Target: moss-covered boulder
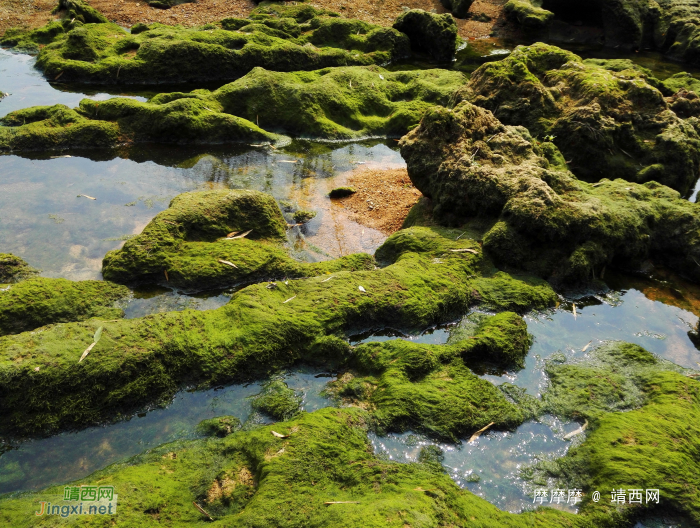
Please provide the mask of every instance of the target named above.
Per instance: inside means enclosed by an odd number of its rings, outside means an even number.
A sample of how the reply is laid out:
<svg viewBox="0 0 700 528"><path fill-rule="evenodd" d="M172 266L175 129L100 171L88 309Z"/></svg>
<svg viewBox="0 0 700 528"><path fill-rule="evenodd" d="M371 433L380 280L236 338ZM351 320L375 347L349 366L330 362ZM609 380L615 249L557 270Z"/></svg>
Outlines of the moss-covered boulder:
<svg viewBox="0 0 700 528"><path fill-rule="evenodd" d="M84 23L105 23L109 22L107 18L98 11L90 6L84 0L59 0L58 5L58 10L65 10L66 18Z"/></svg>
<svg viewBox="0 0 700 528"><path fill-rule="evenodd" d="M289 420L301 411L302 396L288 386L284 381L279 379L273 379L264 385L262 391L251 399L251 404L253 409L274 419L280 421Z"/></svg>
<svg viewBox="0 0 700 528"><path fill-rule="evenodd" d="M302 415L293 421L217 438L203 439L170 443L109 467L72 484L112 486L118 499L118 515L83 515L80 526L97 526L109 519L118 525L147 526L166 523L177 528L204 525L211 521L191 503L196 503L210 515L216 525L235 527L258 527L341 526L350 528L424 526L479 526L485 528L563 528L601 526L603 521L548 508L516 515L502 511L482 498L458 487L432 458L424 457L424 463L405 464L384 460L374 455L366 434L367 414L359 409L325 409ZM62 485L37 492L0 499L0 523L4 526L42 526L58 516L36 516L41 500L63 505ZM286 437L279 439L272 430Z"/></svg>
<svg viewBox="0 0 700 528"><path fill-rule="evenodd" d="M350 255L331 262L307 264L294 260L283 245L286 241L286 223L275 200L269 195L255 191L224 190L185 193L174 198L168 209L158 214L144 229L141 234L127 241L121 249L108 252L103 261L102 273L106 279L121 283L153 282L171 285L190 290L225 287L238 284L267 280L318 275L343 270L373 269L374 265L372 257L365 254Z"/></svg>
<svg viewBox="0 0 700 528"><path fill-rule="evenodd" d="M670 107L659 88L665 88L646 71L633 65L630 61L584 61L574 54L556 47L539 43L528 47L518 47L507 59L482 65L472 76L461 96L493 112L504 124L524 126L540 140L553 141L564 155L570 170L580 178L590 181L619 178L640 183L656 181L687 195L700 175L700 123L695 119L681 119Z"/></svg>
<svg viewBox="0 0 700 528"><path fill-rule="evenodd" d="M409 176L418 189L432 199L434 218L455 225L476 221L484 227L483 248L496 262L527 270L560 283L586 282L598 276L607 264L632 269L648 259L664 264L698 281L700 277L700 210L697 205L682 199L677 192L652 181L642 185L621 180L602 180L595 184L578 181L568 170L566 162L553 143L535 141L524 127L504 126L487 110L464 101L452 109L437 107L426 115L419 126L401 140L401 152L408 165Z"/></svg>
<svg viewBox="0 0 700 528"><path fill-rule="evenodd" d="M280 133L316 139L355 139L367 137L400 137L419 122L424 112L436 104L447 104L454 91L465 82L462 73L443 70L390 72L378 67L328 68L312 72L281 73L256 68L246 76L215 91L199 90L189 93L163 93L145 102L116 97L102 102L85 98L74 111L63 105L36 107L12 112L0 120L0 150L44 150L77 147L112 147L126 143L158 142L163 143L181 143L276 142L281 140Z"/></svg>
<svg viewBox="0 0 700 528"><path fill-rule="evenodd" d="M424 432L434 437L454 441L474 432L492 422L495 429L510 429L523 422L528 416L523 410L507 401L503 393L491 383L476 376L467 366L475 362L488 362L508 367L521 367L529 349L530 342L523 319L513 313L506 312L485 319L472 334L451 345L424 345L402 340L368 343L355 348L349 363L351 370L330 385L329 391L345 402L371 410L374 425L380 432L413 430Z"/></svg>
<svg viewBox="0 0 700 528"><path fill-rule="evenodd" d="M551 388L542 396L550 410L563 416L589 421L587 436L583 443L571 449L563 459L539 465L562 486L583 489L585 495L580 514L617 514L631 520L645 508L651 509L656 505L644 497L646 489L660 489L659 505L663 510L681 512L692 526L700 522L700 505L697 491L700 487L700 382L694 379L697 374L656 357L638 346L625 343L613 343L592 352L590 360L558 365L550 364L547 369L551 379ZM622 507L602 499L599 504L591 500L592 490L641 489L644 501L640 504L625 503Z"/></svg>
<svg viewBox="0 0 700 528"><path fill-rule="evenodd" d="M537 5L530 0L509 0L504 7L504 12L507 18L519 25L527 31L540 33L547 29L551 23L554 17L553 13Z"/></svg>
<svg viewBox="0 0 700 528"><path fill-rule="evenodd" d="M238 418L234 416L221 416L201 421L196 427L196 431L203 436L218 437L224 437L235 432L240 429L242 424Z"/></svg>
<svg viewBox="0 0 700 528"><path fill-rule="evenodd" d="M499 304L499 298L491 298L485 285L494 275L493 267L478 249L478 244L454 230L415 227L388 238L381 253L386 267L367 271L343 271L312 278L279 282L272 289L266 284L250 285L236 292L226 306L212 311L186 311L152 315L139 319L78 322L48 327L39 332L0 337L0 433L33 434L117 418L123 413L169 396L185 383L200 385L260 377L300 361L338 363L345 361L351 352L342 335L385 326L409 330L451 320L475 303ZM545 282L510 280L509 290L519 305L540 308L554 305L557 296ZM79 356L91 344L97 327L103 326L102 336L89 355L78 365ZM502 286L507 280L501 275L493 278Z"/></svg>
<svg viewBox="0 0 700 528"><path fill-rule="evenodd" d="M38 271L31 267L22 259L12 254L4 253L0 253L0 284L5 284L19 281L35 275Z"/></svg>
<svg viewBox="0 0 700 528"><path fill-rule="evenodd" d="M50 324L82 321L95 317L110 319L122 317L123 310L114 306L117 301L127 298L130 294L130 290L123 286L104 281L83 281L75 282L63 279L38 277L25 280L0 290L0 335L13 334L27 331Z"/></svg>
<svg viewBox="0 0 700 528"><path fill-rule="evenodd" d="M439 15L419 9L413 9L404 12L397 19L393 27L397 30L407 35L410 40L411 49L417 52L429 54L438 61L451 61L454 57L460 40L456 23L450 14Z"/></svg>
<svg viewBox="0 0 700 528"><path fill-rule="evenodd" d="M473 0L440 0L442 4L446 9L450 10L453 15L458 18L467 18L469 9L473 3Z"/></svg>
<svg viewBox="0 0 700 528"><path fill-rule="evenodd" d="M256 11L247 19L227 18L217 23L191 28L158 24L136 24L129 33L115 23L82 23L74 17L52 22L40 29L24 32L13 32L0 39L0 44L38 51L37 65L50 80L60 76L62 82L117 84L154 84L170 82L200 82L208 80L231 81L258 67L279 71L313 70L334 66L382 64L411 54L408 37L394 29L381 27L357 20L339 18L335 14L308 6L286 7L280 5Z"/></svg>

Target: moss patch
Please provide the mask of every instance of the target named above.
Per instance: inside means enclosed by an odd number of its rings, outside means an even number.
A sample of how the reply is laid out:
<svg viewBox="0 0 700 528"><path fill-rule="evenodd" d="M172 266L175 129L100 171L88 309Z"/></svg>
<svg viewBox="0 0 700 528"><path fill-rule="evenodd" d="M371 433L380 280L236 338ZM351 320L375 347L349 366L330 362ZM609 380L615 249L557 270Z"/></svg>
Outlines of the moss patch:
<svg viewBox="0 0 700 528"><path fill-rule="evenodd" d="M462 102L452 110L436 107L425 116L420 126L401 139L401 152L408 165L409 176L418 189L432 200L434 218L455 225L478 221L484 226L483 249L498 263L526 270L559 283L587 282L598 276L606 265L633 268L649 258L700 281L700 217L697 205L682 199L677 192L652 181L641 185L619 179L612 181L604 179L594 185L579 181L568 170L563 156L551 142L538 142L522 127L504 126L487 110Z"/></svg>
<svg viewBox="0 0 700 528"><path fill-rule="evenodd" d="M448 14L439 15L419 9L413 9L404 12L397 18L393 28L407 35L410 40L411 47L414 51L428 54L438 61L451 61L454 57L459 43L458 30L455 20Z"/></svg>
<svg viewBox="0 0 700 528"><path fill-rule="evenodd" d="M252 398L252 408L276 420L281 421L288 420L292 418L300 412L302 400L301 396L287 386L283 380L275 379L265 383L261 392Z"/></svg>
<svg viewBox="0 0 700 528"><path fill-rule="evenodd" d="M571 172L588 181L619 178L640 183L655 181L687 194L693 186L700 172L700 123L695 119L683 120L671 110L661 91L665 87L645 70L622 61L584 61L574 54L549 45L539 43L528 47L518 47L507 59L482 65L472 76L462 95L478 105L493 111L496 117L506 125L523 125L541 141L552 141L562 151Z"/></svg>
<svg viewBox="0 0 700 528"><path fill-rule="evenodd" d="M82 321L95 317L107 319L122 317L123 311L115 306L116 301L130 296L129 288L112 283L103 281L83 281L75 282L63 279L37 277L28 279L10 286L8 290L0 292L0 335L12 334L28 331L48 324Z"/></svg>
<svg viewBox="0 0 700 528"><path fill-rule="evenodd" d="M38 271L31 267L22 259L14 255L5 253L0 253L0 284L4 284L16 282L35 275Z"/></svg>

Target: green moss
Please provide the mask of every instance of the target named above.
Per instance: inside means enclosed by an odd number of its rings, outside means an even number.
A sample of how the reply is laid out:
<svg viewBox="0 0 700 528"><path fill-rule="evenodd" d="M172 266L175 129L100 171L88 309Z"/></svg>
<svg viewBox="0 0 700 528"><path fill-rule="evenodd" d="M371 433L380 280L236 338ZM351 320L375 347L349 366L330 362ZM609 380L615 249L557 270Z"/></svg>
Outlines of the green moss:
<svg viewBox="0 0 700 528"><path fill-rule="evenodd" d="M450 14L439 15L419 9L412 9L402 13L396 20L393 27L397 30L409 36L411 48L415 51L428 54L438 61L449 61L453 59L460 41L456 23Z"/></svg>
<svg viewBox="0 0 700 528"><path fill-rule="evenodd" d="M31 267L22 259L14 255L6 253L0 253L0 284L14 283L32 276L39 272Z"/></svg>
<svg viewBox="0 0 700 528"><path fill-rule="evenodd" d="M191 504L195 501L215 519L214 525L241 527L343 526L347 527L462 526L477 525L485 528L568 527L595 526L591 518L546 508L517 515L504 512L468 491L460 489L439 469L439 454L426 452L422 463L403 464L379 459L372 454L365 427L366 413L356 409L324 409L298 418L291 422L229 435L221 439L205 439L167 444L131 459L115 464L76 483L114 486L119 499L117 516L112 518L118 525L147 526L163 524L174 527L204 525L209 521ZM33 515L40 500L59 501L63 494L63 486L0 500L0 523L7 526L41 526L53 518ZM94 515L81 518L81 526L103 526L105 516ZM274 436L272 430L290 436L282 439ZM325 505L330 501L349 501L353 503Z"/></svg>
<svg viewBox="0 0 700 528"><path fill-rule="evenodd" d="M78 109L72 110L63 105L36 107L12 112L0 120L0 150L45 150L74 147L112 147L127 143L153 142L172 143L276 142L283 139L275 132L319 139L354 139L371 136L399 137L420 120L426 110L436 104L445 104L464 79L462 73L443 70L404 72L389 72L377 67L349 67L306 72L285 73L266 71L258 67L244 77L213 92L199 90L189 93L173 93L159 94L146 103L118 97L106 101L82 100Z"/></svg>
<svg viewBox="0 0 700 528"><path fill-rule="evenodd" d="M300 412L302 400L301 396L287 386L283 380L276 379L266 383L261 392L252 398L252 405L253 409L279 421L289 420Z"/></svg>
<svg viewBox="0 0 700 528"><path fill-rule="evenodd" d="M554 17L554 13L535 5L529 0L509 0L505 5L504 12L509 19L530 31L542 31L548 28Z"/></svg>
<svg viewBox="0 0 700 528"><path fill-rule="evenodd" d="M525 322L515 314L507 312L483 319L469 336L462 336L451 345L424 345L402 340L368 343L355 348L349 363L353 373L346 374L330 385L329 392L337 395L347 402L370 409L374 425L380 432L412 430L421 431L438 438L454 441L492 422L495 428L513 428L521 423L527 417L518 407L507 401L503 393L491 383L474 375L466 365L486 362L507 367L522 367L530 345Z"/></svg>
<svg viewBox="0 0 700 528"><path fill-rule="evenodd" d="M66 18L79 21L83 23L106 23L108 22L107 18L98 11L90 6L82 0L59 0L58 9L66 9Z"/></svg>
<svg viewBox="0 0 700 528"><path fill-rule="evenodd" d="M592 362L581 362L570 365L550 365L547 370L551 377L551 387L543 396L549 408L564 416L590 419L589 431L585 442L569 451L565 458L544 465L544 469L564 485L583 489L586 495L581 510L583 514L609 514L616 508L606 499L597 504L590 500L590 490L605 490L604 495L615 489L659 489L664 511L673 510L680 512L696 524L700 519L698 496L698 460L700 424L700 383L684 375L691 372L669 362L661 360L636 345L617 343L604 346L592 353ZM629 519L639 514L644 505L627 503L621 507L621 514Z"/></svg>
<svg viewBox="0 0 700 528"><path fill-rule="evenodd" d="M41 46L36 64L52 80L60 74L63 82L105 83L112 84L145 83L149 84L212 80L233 80L258 67L279 71L312 70L333 66L383 64L410 54L408 37L393 29L380 27L356 20L339 19L328 12L305 6L301 8L277 6L255 11L250 19L225 19L218 23L192 28L159 24L137 24L129 34L116 24L107 22L82 24L71 17L36 30L4 37L0 43L7 46L18 46L24 49Z"/></svg>
<svg viewBox="0 0 700 528"><path fill-rule="evenodd" d="M183 383L203 385L263 376L299 361L344 362L350 350L341 337L346 332L354 333L379 326L410 330L452 320L478 300L472 282L485 265L483 255L453 250L477 245L471 240L444 237L451 231L416 227L392 235L380 250L385 267L368 271L338 271L330 275L276 283L275 289L263 284L251 285L235 293L225 307L209 311L189 311L153 315L140 319L109 321L94 320L47 327L37 332L0 337L0 429L3 433L34 434L111 419L176 391ZM82 364L76 363L100 325L104 328L102 337ZM523 282L521 292L530 299L543 301ZM552 305L556 297L551 291L545 305Z"/></svg>
<svg viewBox="0 0 700 528"><path fill-rule="evenodd" d="M296 223L307 223L315 217L317 213L314 211L300 209L294 212L293 218Z"/></svg>
<svg viewBox="0 0 700 528"><path fill-rule="evenodd" d="M356 193L355 189L351 187L339 187L334 189L329 193L329 197L333 199L342 198L349 196Z"/></svg>
<svg viewBox="0 0 700 528"><path fill-rule="evenodd" d="M462 102L452 110L436 107L425 115L420 126L401 139L401 154L407 162L409 175L415 186L432 201L434 217L440 222L457 225L479 218L489 227L483 238L483 250L498 264L525 270L558 283L589 282L599 275L605 266L634 267L651 258L700 281L700 271L695 260L700 261L700 220L697 205L682 199L677 192L652 181L641 185L619 179L612 181L604 179L594 185L579 181L568 170L563 157L551 142L538 143L523 127L504 126L487 110ZM531 96L530 105L535 106L536 98Z"/></svg>
<svg viewBox="0 0 700 528"><path fill-rule="evenodd" d="M290 257L283 245L286 240L286 223L274 199L262 192L225 190L185 193L174 198L168 209L160 213L146 226L141 234L126 241L121 249L108 252L103 261L103 275L106 279L121 283L152 282L172 285L190 290L222 287L259 281L318 275L342 270L372 269L374 265L371 256L360 254L348 256L334 261L309 264L299 262ZM229 235L248 233L239 239L225 239Z"/></svg>
<svg viewBox="0 0 700 528"><path fill-rule="evenodd" d="M116 302L129 296L131 292L126 287L103 281L84 281L74 282L63 279L36 277L11 285L8 290L0 291L0 335L12 334L27 331L50 324L83 321L94 317L107 318L121 318L124 312L115 306Z"/></svg>
<svg viewBox="0 0 700 528"><path fill-rule="evenodd" d="M541 138L553 136L553 141L562 152L570 170L579 177L588 181L619 178L641 183L653 180L687 194L696 182L700 168L700 134L695 120L684 120L671 111L660 89L666 90L662 83L652 77L648 71L622 61L584 61L574 54L549 45L539 43L528 47L519 47L506 59L481 66L472 76L468 85L461 93L462 97L492 111L503 124L525 126L535 136ZM684 118L689 112L681 112Z"/></svg>
<svg viewBox="0 0 700 528"><path fill-rule="evenodd" d="M224 437L235 432L241 428L241 422L236 416L221 416L201 421L197 426L196 429L199 434L212 437Z"/></svg>

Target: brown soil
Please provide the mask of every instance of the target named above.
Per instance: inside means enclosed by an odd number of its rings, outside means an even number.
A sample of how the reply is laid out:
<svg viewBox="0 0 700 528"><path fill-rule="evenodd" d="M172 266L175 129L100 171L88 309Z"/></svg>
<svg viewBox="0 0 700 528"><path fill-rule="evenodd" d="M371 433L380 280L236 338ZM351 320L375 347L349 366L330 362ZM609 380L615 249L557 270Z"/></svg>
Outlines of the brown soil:
<svg viewBox="0 0 700 528"><path fill-rule="evenodd" d="M144 0L88 0L89 4L104 14L108 19L128 28L138 22L150 23L179 24L186 26L194 26L217 21L227 17L246 17L257 5L251 0L200 0L195 3L182 4L167 10L152 8ZM447 12L439 0L385 0L381 3L374 0L308 0L310 5L335 11L348 18L356 18L383 26L391 26L398 15L402 13L405 7L422 9L439 13ZM54 17L50 12L57 5L57 0L0 0L0 36L10 27L23 27L32 28L41 26ZM469 11L473 14L485 13L493 19L488 22L480 22L472 20L457 20L460 36L466 39L487 37L496 28L503 25L502 9L506 0L476 0Z"/></svg>
<svg viewBox="0 0 700 528"><path fill-rule="evenodd" d="M348 177L348 185L356 189L356 193L348 197L337 200L347 211L351 219L363 225L377 230L388 235L398 231L401 227L410 209L419 199L422 195L413 185L410 180L406 168L385 170L367 169L359 170Z"/></svg>

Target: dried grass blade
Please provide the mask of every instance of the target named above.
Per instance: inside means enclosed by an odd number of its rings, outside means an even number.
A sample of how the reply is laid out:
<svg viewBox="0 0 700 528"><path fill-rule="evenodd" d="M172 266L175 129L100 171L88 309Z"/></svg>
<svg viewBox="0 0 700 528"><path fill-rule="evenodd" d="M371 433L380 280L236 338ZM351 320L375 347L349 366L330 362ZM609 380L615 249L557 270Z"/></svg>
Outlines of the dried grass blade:
<svg viewBox="0 0 700 528"><path fill-rule="evenodd" d="M85 194L79 194L78 197L84 197L92 200L96 200L96 198Z"/></svg>
<svg viewBox="0 0 700 528"><path fill-rule="evenodd" d="M199 512L206 516L209 520L214 521L214 520L206 510L205 510L195 502L193 502L193 504L197 509Z"/></svg>
<svg viewBox="0 0 700 528"><path fill-rule="evenodd" d="M588 349L592 342L592 340L590 341L583 347L582 352L584 352Z"/></svg>
<svg viewBox="0 0 700 528"><path fill-rule="evenodd" d="M469 439L469 443L476 440L481 434L493 425L494 425L494 422L492 422L487 425L473 434Z"/></svg>
<svg viewBox="0 0 700 528"><path fill-rule="evenodd" d="M237 269L238 267L234 264L231 262L225 260L219 259L218 262L232 267Z"/></svg>
<svg viewBox="0 0 700 528"><path fill-rule="evenodd" d="M230 240L243 238L245 237L253 231L252 229L241 233L234 236L230 236L230 235L225 238L228 240Z"/></svg>
<svg viewBox="0 0 700 528"><path fill-rule="evenodd" d="M287 438L291 435L283 435L273 430L272 429L271 434L274 436L278 438Z"/></svg>
<svg viewBox="0 0 700 528"><path fill-rule="evenodd" d="M461 248L463 249L453 249L449 251L453 252L458 253L468 252L476 255L479 252L473 249L465 248Z"/></svg>
<svg viewBox="0 0 700 528"><path fill-rule="evenodd" d="M84 351L79 360L78 363L82 362L83 359L87 356L94 346L95 346L96 342L92 341L94 342Z"/></svg>
<svg viewBox="0 0 700 528"><path fill-rule="evenodd" d="M295 297L296 299L296 295L292 297L284 301L283 300L283 304L284 304L294 299Z"/></svg>
<svg viewBox="0 0 700 528"><path fill-rule="evenodd" d="M587 420L585 420L583 425L581 426L577 429L567 434L562 438L566 439L569 439L575 436L584 432L588 424Z"/></svg>

